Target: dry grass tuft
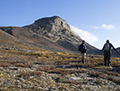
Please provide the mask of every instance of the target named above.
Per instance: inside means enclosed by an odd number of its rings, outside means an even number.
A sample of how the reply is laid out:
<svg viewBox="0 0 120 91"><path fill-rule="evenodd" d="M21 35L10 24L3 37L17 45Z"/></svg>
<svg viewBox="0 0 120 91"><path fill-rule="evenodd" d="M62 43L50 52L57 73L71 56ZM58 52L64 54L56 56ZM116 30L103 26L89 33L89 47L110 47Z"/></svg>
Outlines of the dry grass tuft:
<svg viewBox="0 0 120 91"><path fill-rule="evenodd" d="M83 82L81 81L71 81L67 80L63 80L59 82L65 83L74 84L79 85L77 84L82 85Z"/></svg>
<svg viewBox="0 0 120 91"><path fill-rule="evenodd" d="M88 71L84 69L77 69L73 70L69 69L57 68L53 66L54 67L48 67L44 66L37 69L39 71L44 71L50 73L62 74L63 75L77 73L86 73Z"/></svg>
<svg viewBox="0 0 120 91"><path fill-rule="evenodd" d="M31 71L27 72L21 72L19 76L19 77L26 78L30 77L31 76L41 76L42 72L40 71L36 71L32 72Z"/></svg>
<svg viewBox="0 0 120 91"><path fill-rule="evenodd" d="M99 77L103 76L104 73L102 72L93 72L89 75L92 77Z"/></svg>
<svg viewBox="0 0 120 91"><path fill-rule="evenodd" d="M17 63L13 66L20 67L29 67L32 66L28 63L22 64L24 63Z"/></svg>
<svg viewBox="0 0 120 91"><path fill-rule="evenodd" d="M105 79L107 79L116 83L120 83L120 80L119 73L110 71L105 72L107 73L101 72L94 72L89 75L92 77L99 77Z"/></svg>
<svg viewBox="0 0 120 91"><path fill-rule="evenodd" d="M44 71L47 72L53 69L55 69L54 65L53 67L41 66L43 67L40 67L36 70L40 71Z"/></svg>
<svg viewBox="0 0 120 91"><path fill-rule="evenodd" d="M119 76L119 73L111 71L107 71L107 74L110 75L115 76Z"/></svg>
<svg viewBox="0 0 120 91"><path fill-rule="evenodd" d="M69 65L71 66L69 67L80 67L89 68L93 68L95 65L91 63L84 63L86 64L78 63L73 63Z"/></svg>
<svg viewBox="0 0 120 91"><path fill-rule="evenodd" d="M78 69L75 70L65 69L60 68L56 68L47 72L51 73L55 73L64 75L68 74L79 73L86 73L87 71L86 70Z"/></svg>
<svg viewBox="0 0 120 91"><path fill-rule="evenodd" d="M12 65L8 63L7 63L2 63L1 62L0 67L8 67Z"/></svg>

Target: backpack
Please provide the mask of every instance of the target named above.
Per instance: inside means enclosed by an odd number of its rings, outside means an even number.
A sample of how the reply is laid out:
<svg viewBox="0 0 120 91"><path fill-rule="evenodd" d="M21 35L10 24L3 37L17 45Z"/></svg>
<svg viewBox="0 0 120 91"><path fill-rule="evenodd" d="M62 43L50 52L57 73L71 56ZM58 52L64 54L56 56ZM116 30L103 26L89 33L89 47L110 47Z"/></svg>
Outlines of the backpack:
<svg viewBox="0 0 120 91"><path fill-rule="evenodd" d="M104 47L105 52L106 51L109 51L110 49L110 44L108 43L106 43Z"/></svg>
<svg viewBox="0 0 120 91"><path fill-rule="evenodd" d="M80 51L80 53L83 49L83 45L82 44L78 46L78 51Z"/></svg>

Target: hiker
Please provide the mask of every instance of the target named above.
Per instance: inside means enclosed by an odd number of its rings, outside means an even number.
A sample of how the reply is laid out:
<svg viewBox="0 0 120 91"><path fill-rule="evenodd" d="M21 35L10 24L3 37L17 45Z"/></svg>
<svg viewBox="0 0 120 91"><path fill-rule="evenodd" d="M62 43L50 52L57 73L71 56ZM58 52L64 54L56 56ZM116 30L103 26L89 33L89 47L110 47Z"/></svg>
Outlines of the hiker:
<svg viewBox="0 0 120 91"><path fill-rule="evenodd" d="M86 57L87 48L85 44L85 40L82 40L82 42L79 46L79 51L81 52L82 56L82 62L84 65Z"/></svg>
<svg viewBox="0 0 120 91"><path fill-rule="evenodd" d="M110 59L111 55L111 48L113 48L118 54L118 52L115 48L110 42L111 41L107 40L102 49L102 50L104 53L104 64L106 67L106 62L108 62L108 66L110 67L110 63L111 63Z"/></svg>

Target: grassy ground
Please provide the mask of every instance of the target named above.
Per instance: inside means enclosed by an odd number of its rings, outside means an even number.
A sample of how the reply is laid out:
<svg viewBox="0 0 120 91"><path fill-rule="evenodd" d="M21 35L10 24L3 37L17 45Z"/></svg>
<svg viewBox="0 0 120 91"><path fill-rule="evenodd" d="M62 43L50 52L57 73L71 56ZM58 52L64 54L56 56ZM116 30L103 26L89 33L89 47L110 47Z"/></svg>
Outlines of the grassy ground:
<svg viewBox="0 0 120 91"><path fill-rule="evenodd" d="M33 75L37 75L38 76L42 74L41 71L44 71L50 73L62 74L63 75L75 73L85 73L88 71L84 69L76 69L79 68L83 68L96 69L96 72L95 69L92 73L88 74L92 77L99 77L110 80L115 82L120 83L120 79L119 73L112 71L110 67L105 67L104 64L104 60L103 56L99 55L87 55L86 62L85 64L82 64L81 59L81 54L72 54L60 52L54 53L52 52L36 53L22 52L14 50L1 50L0 48L0 67L12 67L10 66L20 67L29 68L33 66L34 65L42 65L36 71L31 73L29 72L22 72L20 75L20 76L25 78ZM114 67L120 67L120 58L114 57L112 57L111 60L111 66ZM75 82L71 82L76 84L78 84ZM75 68L75 70L71 69L74 68Z"/></svg>
<svg viewBox="0 0 120 91"><path fill-rule="evenodd" d="M39 53L29 52L24 52L13 50L6 50L0 49L0 58L2 58L4 62L3 63L3 64L8 63L10 65L16 64L15 63L14 61L14 63L11 61L10 60L11 58L15 60L15 59L17 60L18 59L22 59L22 61L29 64L29 63L32 64L37 64L41 63L46 64L51 64L59 66L61 66L69 64L69 65L79 67L80 65L80 67L82 66L92 68L90 67L94 67L98 66L96 67L104 66L104 59L102 55L91 55L87 54L86 63L84 64L82 64L81 59L81 54L71 54L64 52L59 52L55 53L51 52L47 52L47 51ZM120 58L116 57L111 57L111 66L114 67L120 67ZM29 62L28 60L29 58ZM43 61L44 59L44 63ZM35 61L36 60L38 61Z"/></svg>

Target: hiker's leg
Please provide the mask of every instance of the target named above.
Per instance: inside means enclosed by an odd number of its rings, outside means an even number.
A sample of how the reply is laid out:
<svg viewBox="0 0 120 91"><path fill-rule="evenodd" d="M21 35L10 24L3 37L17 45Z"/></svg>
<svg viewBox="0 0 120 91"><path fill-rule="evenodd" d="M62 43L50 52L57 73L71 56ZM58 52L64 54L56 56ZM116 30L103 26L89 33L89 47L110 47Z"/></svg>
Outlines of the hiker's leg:
<svg viewBox="0 0 120 91"><path fill-rule="evenodd" d="M85 63L86 53L82 53L82 63Z"/></svg>
<svg viewBox="0 0 120 91"><path fill-rule="evenodd" d="M82 63L84 63L84 53L82 53Z"/></svg>
<svg viewBox="0 0 120 91"><path fill-rule="evenodd" d="M104 56L104 64L106 67L106 62L107 58L108 57Z"/></svg>
<svg viewBox="0 0 120 91"><path fill-rule="evenodd" d="M110 59L110 55L108 58L108 66L110 66L111 60Z"/></svg>

